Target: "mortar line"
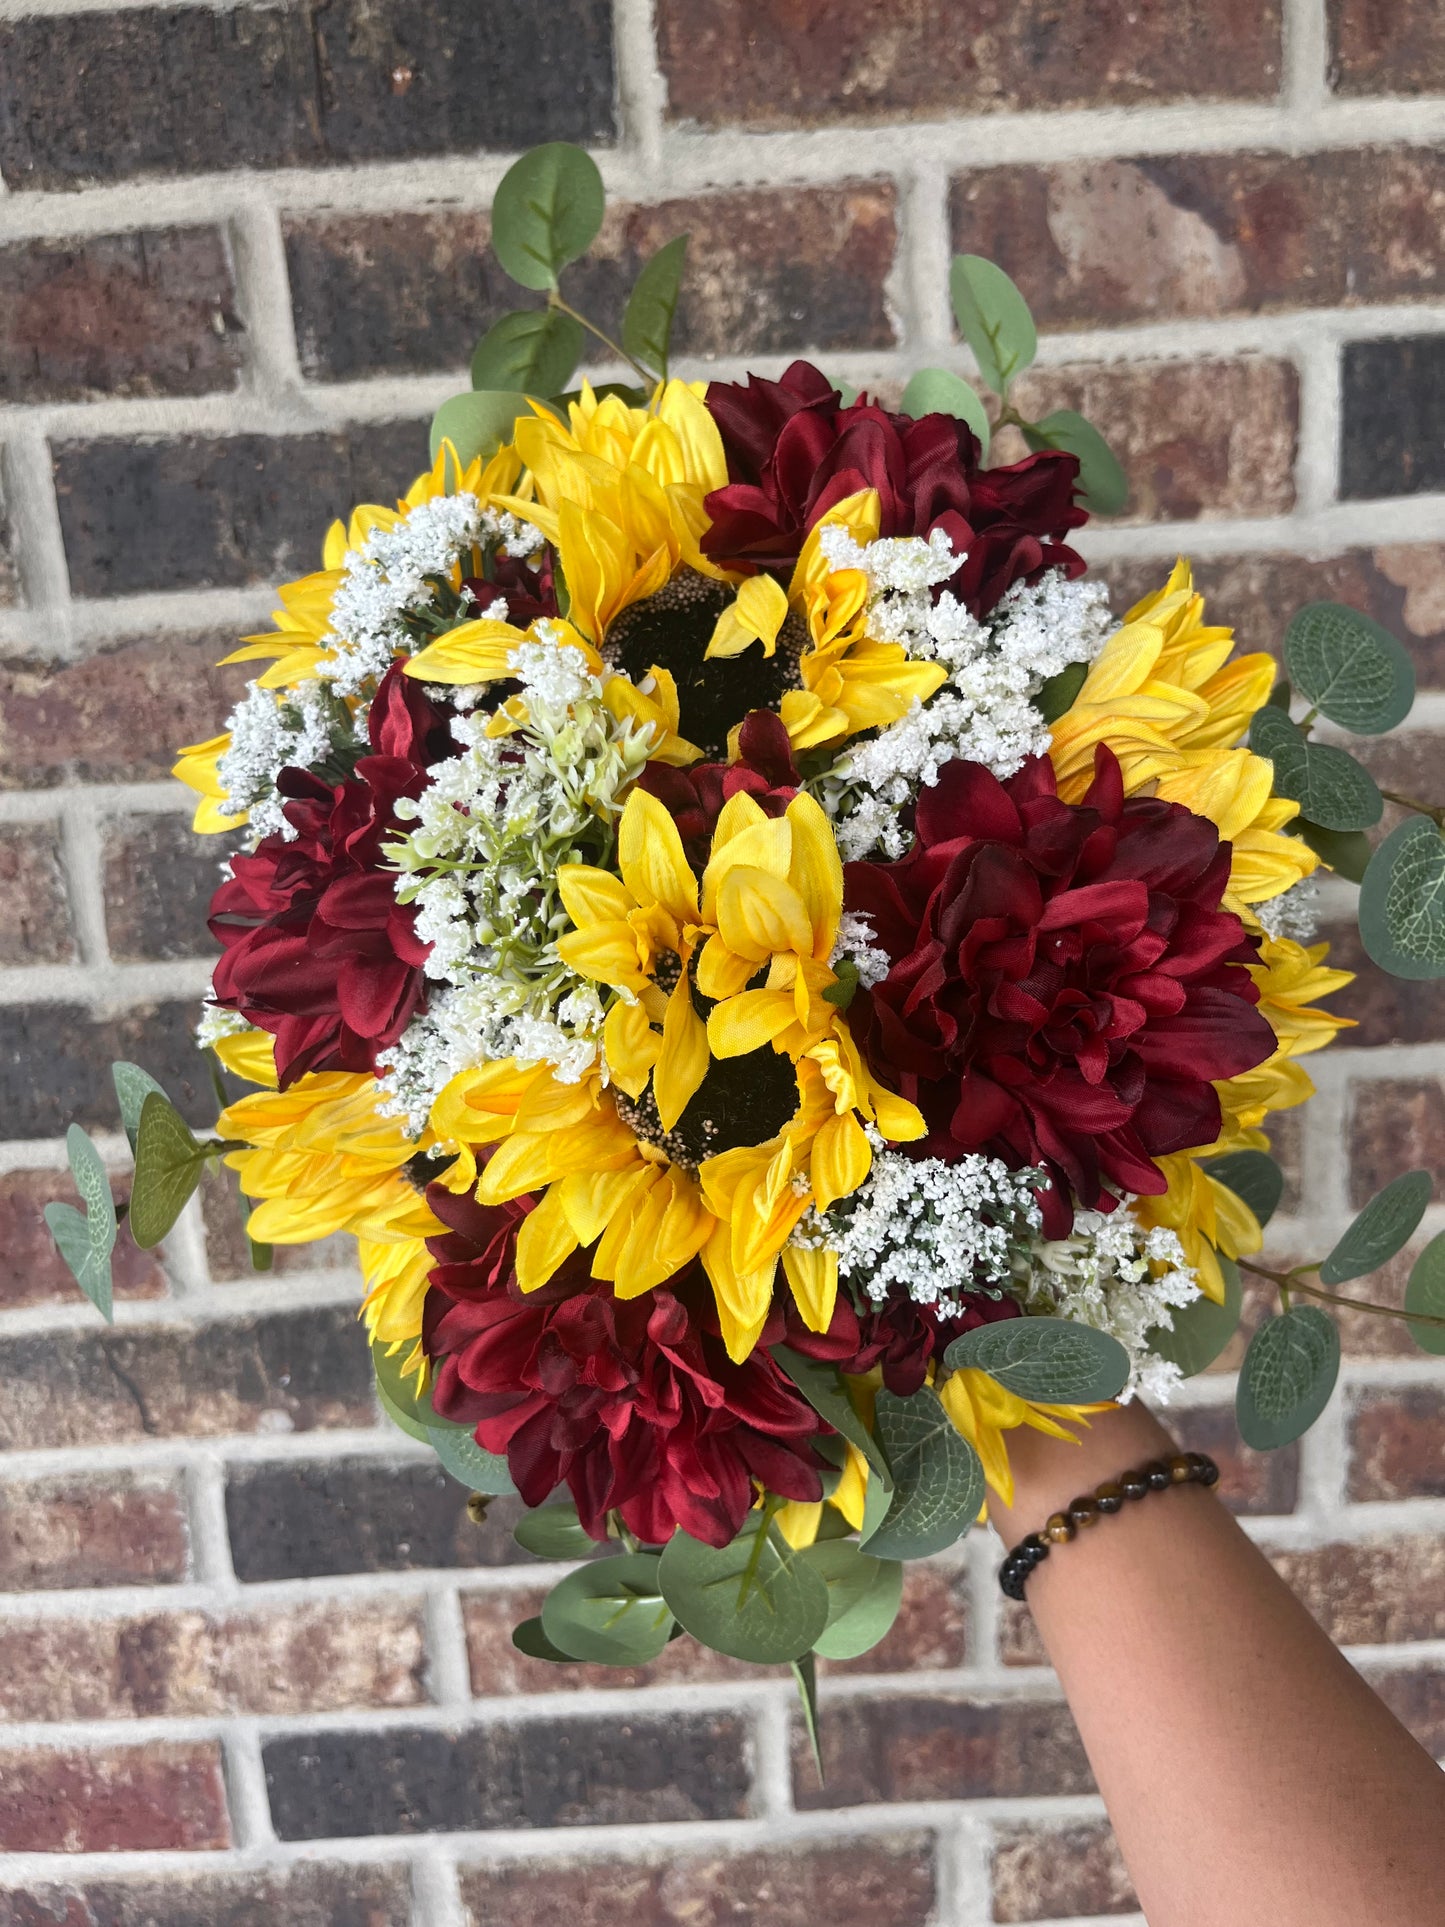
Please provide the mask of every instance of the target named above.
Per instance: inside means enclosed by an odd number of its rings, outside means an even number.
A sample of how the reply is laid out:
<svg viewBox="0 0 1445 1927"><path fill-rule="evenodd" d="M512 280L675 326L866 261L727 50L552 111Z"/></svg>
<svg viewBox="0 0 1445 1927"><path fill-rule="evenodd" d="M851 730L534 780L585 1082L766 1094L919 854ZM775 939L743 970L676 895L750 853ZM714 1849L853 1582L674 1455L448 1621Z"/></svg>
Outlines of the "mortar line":
<svg viewBox="0 0 1445 1927"><path fill-rule="evenodd" d="M74 967L85 970L106 969L110 964L104 894L102 834L95 815L77 791L55 793L59 802L58 823L66 890L77 954Z"/></svg>
<svg viewBox="0 0 1445 1927"><path fill-rule="evenodd" d="M20 421L12 430L8 409L0 417L4 422L4 489L24 603L36 622L45 629L58 653L69 648L70 639L70 586L51 460L44 430Z"/></svg>
<svg viewBox="0 0 1445 1927"><path fill-rule="evenodd" d="M666 85L656 57L654 11L652 0L613 0L613 41L619 112L619 129L624 149L632 151L640 177L654 181L664 192L667 184L662 165Z"/></svg>

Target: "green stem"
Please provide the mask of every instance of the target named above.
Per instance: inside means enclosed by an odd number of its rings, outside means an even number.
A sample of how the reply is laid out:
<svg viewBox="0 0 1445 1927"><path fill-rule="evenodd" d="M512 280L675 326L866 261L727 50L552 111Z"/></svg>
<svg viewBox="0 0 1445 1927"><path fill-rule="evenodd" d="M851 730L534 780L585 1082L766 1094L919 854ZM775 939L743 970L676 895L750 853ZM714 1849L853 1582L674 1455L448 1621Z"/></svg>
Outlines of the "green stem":
<svg viewBox="0 0 1445 1927"><path fill-rule="evenodd" d="M1305 1265L1284 1273L1237 1258L1236 1263L1239 1269L1274 1283L1279 1290L1286 1309L1289 1305L1289 1293L1294 1292L1345 1309L1361 1311L1445 1329L1445 1317L1410 1311L1336 1293L1302 1282L1302 1275L1318 1270L1318 1264Z"/></svg>
<svg viewBox="0 0 1445 1927"><path fill-rule="evenodd" d="M548 296L548 307L565 314L575 320L599 340L620 360L626 363L639 377L644 387L650 391L657 383L657 376L642 365L620 345L569 303L555 288Z"/></svg>
<svg viewBox="0 0 1445 1927"><path fill-rule="evenodd" d="M1405 795L1383 788L1380 793L1386 800L1430 818L1441 828L1445 828L1445 806L1432 806Z"/></svg>

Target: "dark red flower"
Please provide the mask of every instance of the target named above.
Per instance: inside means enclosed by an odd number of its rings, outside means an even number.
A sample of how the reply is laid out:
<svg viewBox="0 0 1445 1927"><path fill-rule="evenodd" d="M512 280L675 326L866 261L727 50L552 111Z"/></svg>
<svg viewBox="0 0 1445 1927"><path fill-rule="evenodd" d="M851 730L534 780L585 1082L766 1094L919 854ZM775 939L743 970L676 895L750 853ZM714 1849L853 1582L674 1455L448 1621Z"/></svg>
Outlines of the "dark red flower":
<svg viewBox="0 0 1445 1927"><path fill-rule="evenodd" d="M1220 908L1232 857L1213 825L1180 806L1149 797L1124 798L1118 760L1100 745L1091 789L1077 807L1059 800L1049 760L1035 757L1005 783L975 763L955 762L918 798L914 847L899 863L846 866L846 905L867 915L893 966L884 980L854 999L849 1019L876 1069L921 1106L930 1130L918 1154L948 1157L988 1150L1016 1168L1040 1164L1054 1181L1044 1200L1046 1234L1061 1236L1070 1225L1069 1188L1085 1206L1113 1205L1104 1187L1156 1195L1167 1187L1153 1159L1213 1140L1221 1123L1213 1082L1250 1070L1272 1054L1276 1043L1247 970L1258 950L1237 916Z"/></svg>
<svg viewBox="0 0 1445 1927"><path fill-rule="evenodd" d="M827 1331L819 1334L807 1328L790 1299L785 1308L786 1343L791 1349L832 1364L845 1373L860 1376L880 1367L885 1388L901 1397L912 1396L925 1382L929 1363L940 1358L953 1340L984 1324L1022 1316L1022 1306L1006 1292L996 1299L985 1292L960 1293L962 1310L945 1316L933 1306L920 1305L900 1294L859 1314L841 1290Z"/></svg>
<svg viewBox="0 0 1445 1927"><path fill-rule="evenodd" d="M498 602L506 602L506 619L515 627L524 629L539 618L557 616L559 612L555 594L553 553L550 547L543 550L540 566L535 570L522 558L499 555L494 559L492 578L469 578L462 585L472 596L468 616L480 616L492 610Z"/></svg>
<svg viewBox="0 0 1445 1927"><path fill-rule="evenodd" d="M647 763L638 779L639 786L660 800L676 822L690 862L700 869L707 862L713 829L725 803L740 790L750 794L769 817L782 816L804 780L794 763L786 729L775 711L753 710L744 719L738 731L738 761L734 763L704 762L682 769L659 763Z"/></svg>
<svg viewBox="0 0 1445 1927"><path fill-rule="evenodd" d="M584 1527L595 1539L605 1537L608 1510L616 1509L630 1530L648 1544L666 1543L676 1526L716 1547L733 1540L754 1500L754 1480L786 1499L818 1500L823 1464L809 1442L826 1428L766 1351L769 1332L741 1365L727 1359L705 1277L697 1265L636 1300L618 1300L610 1284L592 1279L580 1253L539 1290L523 1295L515 1282L512 1259L517 1231L532 1205L530 1198L491 1209L432 1185L427 1198L450 1232L428 1242L435 1259L424 1312L423 1343L436 1367L432 1403L440 1415L471 1426L484 1449L504 1455L525 1503L539 1505L563 1482L570 1488Z"/></svg>
<svg viewBox="0 0 1445 1927"><path fill-rule="evenodd" d="M358 761L353 775L334 784L303 768L283 770L277 783L295 839L269 834L252 853L239 855L212 902L209 928L225 950L213 978L213 999L274 1036L277 1071L283 1089L309 1070L372 1070L379 1053L395 1042L424 1001L423 965L430 948L414 936L415 911L396 902L394 875L383 868L382 845L403 829L394 809L399 798L420 796L430 763L455 752L445 716L429 701L420 683L394 666L383 679L368 715L372 754Z"/></svg>
<svg viewBox="0 0 1445 1927"><path fill-rule="evenodd" d="M963 560L947 587L977 615L991 609L1015 582L1035 580L1046 568L1061 567L1074 577L1086 566L1059 538L1088 519L1073 499L1079 466L1072 455L1045 451L1007 467L981 468L979 442L965 424L950 415L934 414L915 420L860 399L847 407L819 369L797 360L777 382L751 375L745 383L712 382L705 399L723 437L730 481L704 501L713 523L701 539L705 554L729 567L788 576L808 532L830 507L867 487L879 491L882 536L925 535L940 526Z"/></svg>

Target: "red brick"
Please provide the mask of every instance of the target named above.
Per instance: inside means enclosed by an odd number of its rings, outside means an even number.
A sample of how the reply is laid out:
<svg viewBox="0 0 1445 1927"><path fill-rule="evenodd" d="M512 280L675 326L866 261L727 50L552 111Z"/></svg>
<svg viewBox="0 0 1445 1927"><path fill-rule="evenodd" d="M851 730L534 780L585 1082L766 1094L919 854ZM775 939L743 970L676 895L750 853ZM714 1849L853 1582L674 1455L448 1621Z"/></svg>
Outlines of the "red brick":
<svg viewBox="0 0 1445 1927"><path fill-rule="evenodd" d="M957 175L951 188L952 245L999 261L1025 289L1036 319L1044 326L1081 327L1318 306L1439 298L1445 278L1437 237L1445 204L1445 160L1435 149L1367 149L1294 155L1256 153L1068 161L1045 168L994 168Z"/></svg>
<svg viewBox="0 0 1445 1927"><path fill-rule="evenodd" d="M1445 1669L1435 1660L1407 1666L1361 1666L1359 1670L1378 1695L1421 1744L1438 1760L1445 1759Z"/></svg>
<svg viewBox="0 0 1445 1927"><path fill-rule="evenodd" d="M104 1476L0 1483L0 1592L174 1583L189 1576L189 1542L183 1495L176 1475Z"/></svg>
<svg viewBox="0 0 1445 1927"><path fill-rule="evenodd" d="M1445 1387L1433 1385L1359 1391L1348 1409L1349 1449L1348 1497L1353 1501L1366 1501L1445 1497Z"/></svg>
<svg viewBox="0 0 1445 1927"><path fill-rule="evenodd" d="M845 1807L878 1802L1084 1793L1094 1789L1087 1761L1067 1707L1053 1701L891 1695L861 1699L826 1698L820 1722L825 1772L822 1785L800 1730L794 1729L794 1802L804 1809Z"/></svg>
<svg viewBox="0 0 1445 1927"><path fill-rule="evenodd" d="M0 1175L0 1306L12 1307L45 1302L78 1303L78 1285L59 1253L43 1216L44 1205L53 1201L78 1202L74 1185L67 1172L20 1170ZM113 1282L117 1297L154 1299L166 1296L169 1288L161 1262L164 1250L139 1251L122 1225L112 1257ZM115 1173L112 1177L112 1190L118 1201L129 1195L129 1174Z"/></svg>
<svg viewBox="0 0 1445 1927"><path fill-rule="evenodd" d="M222 233L214 228L150 230L72 240L32 240L0 249L0 334L8 350L0 371L0 401L29 403L101 396L195 395L236 386L242 327L235 310L232 274Z"/></svg>
<svg viewBox="0 0 1445 1927"><path fill-rule="evenodd" d="M12 1852L78 1852L219 1849L231 1844L219 1749L213 1744L152 1743L142 1747L105 1747L88 1750L8 1750L0 1754L0 1850Z"/></svg>
<svg viewBox="0 0 1445 1927"><path fill-rule="evenodd" d="M1293 507L1299 383L1291 365L1259 357L1235 360L1079 365L1034 369L1016 385L1013 398L1020 411L1037 419L1057 408L1081 411L1106 437L1131 480L1131 497L1123 521L1144 522L1281 514ZM996 439L997 460L1014 460L1026 451L1015 430Z"/></svg>
<svg viewBox="0 0 1445 1927"><path fill-rule="evenodd" d="M8 1134L15 1138L61 1138L72 1121L89 1130L115 1131L118 1119L110 1066L119 1059L142 1064L159 1082L191 1123L208 1129L216 1121L217 1105L206 1060L194 1044L200 1002L138 1003L115 1012L102 1005L41 1002L0 1006L0 1109Z"/></svg>
<svg viewBox="0 0 1445 1927"><path fill-rule="evenodd" d="M425 1642L418 1602L348 1602L344 1610L320 1601L300 1608L211 1616L195 1611L75 1620L14 1618L0 1630L0 1715L16 1721L113 1719L231 1713L279 1714L418 1705L424 1701Z"/></svg>
<svg viewBox="0 0 1445 1927"><path fill-rule="evenodd" d="M1104 1916L1134 1911L1138 1904L1113 1835L1106 1822L1062 1827L1045 1824L1001 1827L997 1833L992 1860L993 1919L1000 1923L1031 1922L1055 1916Z"/></svg>
<svg viewBox="0 0 1445 1927"><path fill-rule="evenodd" d="M234 636L212 634L164 639L132 638L74 663L19 659L0 663L0 788L41 788L68 782L121 782L154 780L168 775L179 747L214 736L243 692L250 664L222 670L214 665L237 645Z"/></svg>
<svg viewBox="0 0 1445 1927"><path fill-rule="evenodd" d="M1336 92L1347 95L1431 93L1445 88L1445 18L1433 0L1333 0L1329 0L1330 82Z"/></svg>
<svg viewBox="0 0 1445 1927"><path fill-rule="evenodd" d="M751 1851L698 1853L676 1850L651 1861L537 1859L533 1862L464 1868L461 1885L469 1927L658 1927L814 1927L823 1920L840 1927L925 1927L934 1920L933 1841L919 1833L800 1844Z"/></svg>
<svg viewBox="0 0 1445 1927"><path fill-rule="evenodd" d="M628 291L644 259L674 235L690 233L689 265L674 331L674 352L691 357L890 346L895 337L883 291L897 247L895 193L890 182L860 181L816 188L734 190L649 206L615 205L587 257L565 271L567 298L614 336ZM373 372L462 368L484 330L505 311L541 302L519 291L489 251L489 221L481 213L417 211L403 214L294 216L287 225L287 255L303 369L313 379L341 381ZM608 352L594 343L589 360L609 359Z"/></svg>
<svg viewBox="0 0 1445 1927"><path fill-rule="evenodd" d="M210 901L219 884L221 865L235 847L231 836L194 833L188 816L144 815L107 821L103 835L103 880L108 948L116 961L145 961L209 955L220 949L206 927Z"/></svg>
<svg viewBox="0 0 1445 1927"><path fill-rule="evenodd" d="M1340 1645L1392 1643L1440 1638L1445 1632L1445 1538L1416 1534L1398 1539L1333 1544L1307 1551L1272 1551L1270 1560L1331 1638Z"/></svg>
<svg viewBox="0 0 1445 1927"><path fill-rule="evenodd" d="M402 1866L322 1864L298 1864L284 1869L173 1873L165 1877L30 1887L0 1892L0 1927L216 1927L367 1927L409 1927L414 1918L407 1870Z"/></svg>
<svg viewBox="0 0 1445 1927"><path fill-rule="evenodd" d="M1437 1078L1379 1079L1350 1085L1349 1134L1351 1203L1360 1207L1387 1183L1407 1169L1424 1168L1433 1170L1445 1168L1445 1088Z"/></svg>
<svg viewBox="0 0 1445 1927"><path fill-rule="evenodd" d="M70 962L76 955L56 826L24 823L0 826L0 964L17 965Z"/></svg>
<svg viewBox="0 0 1445 1927"><path fill-rule="evenodd" d="M1133 103L1181 98L1266 98L1279 84L1280 16L1276 1L1192 0L1172 9L1101 0L1087 8L1060 9L1041 0L978 0L964 20L943 0L725 0L659 0L658 43L672 117L712 126L735 124L771 127L1018 109Z"/></svg>

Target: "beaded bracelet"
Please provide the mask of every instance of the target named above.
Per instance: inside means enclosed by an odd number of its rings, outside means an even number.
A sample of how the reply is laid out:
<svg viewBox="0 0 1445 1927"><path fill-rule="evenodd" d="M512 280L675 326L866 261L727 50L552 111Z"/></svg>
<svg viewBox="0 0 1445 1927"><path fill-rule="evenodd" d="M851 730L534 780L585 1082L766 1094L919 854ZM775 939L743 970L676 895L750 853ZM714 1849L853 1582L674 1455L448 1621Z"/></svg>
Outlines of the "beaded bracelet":
<svg viewBox="0 0 1445 1927"><path fill-rule="evenodd" d="M1049 1555L1052 1545L1071 1541L1080 1529L1093 1526L1101 1517L1120 1512L1126 1500L1139 1500L1151 1492L1189 1483L1212 1487L1218 1482L1219 1468L1209 1456L1194 1452L1175 1455L1167 1461L1155 1460L1099 1485L1092 1494L1073 1499L1066 1510L1052 1514L1041 1531L1024 1537L1007 1555L998 1574L1001 1589L1007 1598L1023 1601L1025 1584L1037 1566Z"/></svg>

